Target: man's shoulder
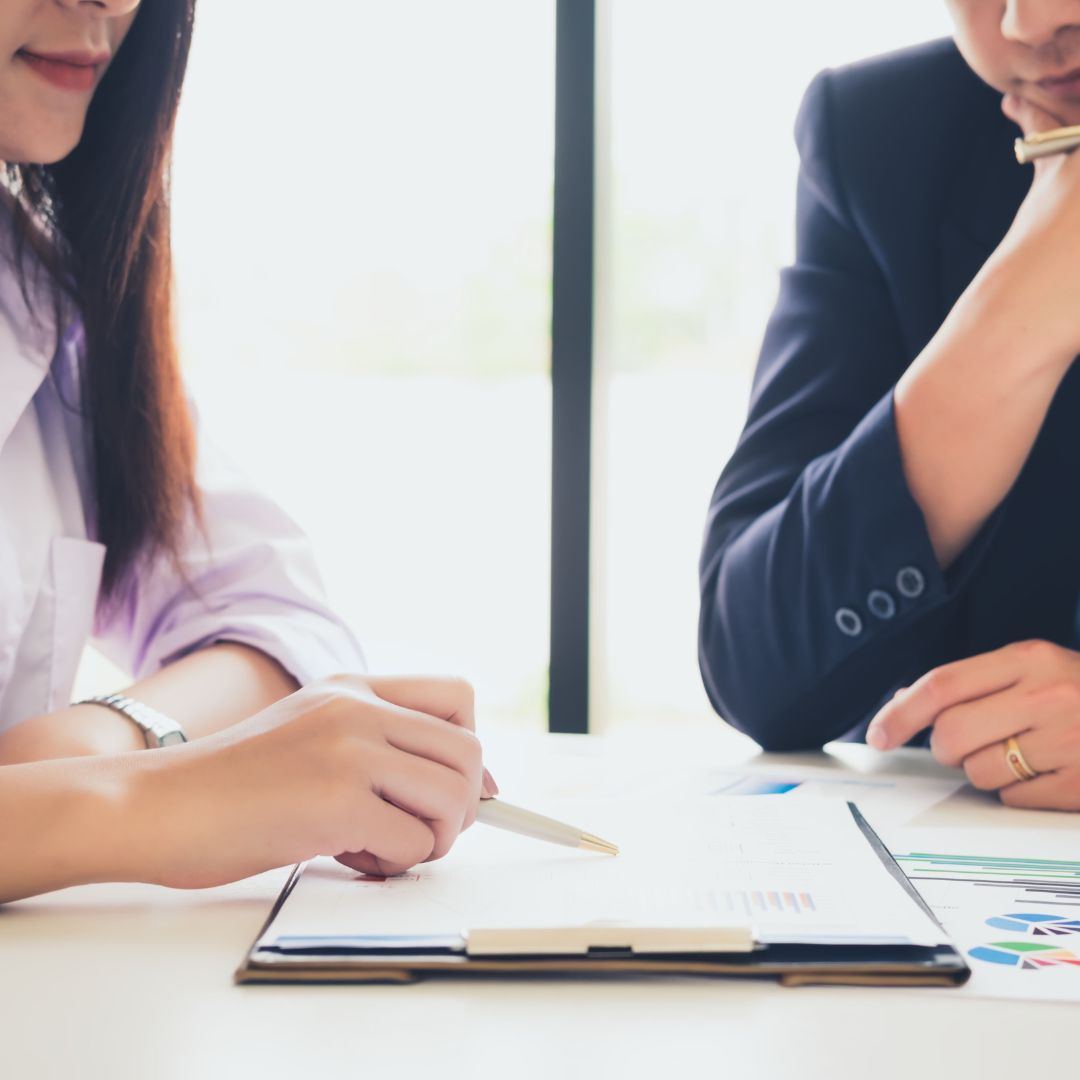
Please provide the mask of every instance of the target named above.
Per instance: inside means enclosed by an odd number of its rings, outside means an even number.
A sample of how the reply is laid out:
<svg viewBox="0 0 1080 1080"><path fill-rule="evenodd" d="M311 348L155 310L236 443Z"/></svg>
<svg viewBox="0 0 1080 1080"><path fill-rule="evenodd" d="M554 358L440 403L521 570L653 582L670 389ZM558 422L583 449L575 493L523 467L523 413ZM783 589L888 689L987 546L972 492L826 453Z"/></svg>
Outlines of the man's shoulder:
<svg viewBox="0 0 1080 1080"><path fill-rule="evenodd" d="M826 98L830 124L840 133L873 138L874 142L887 137L926 143L927 139L961 135L974 125L1000 116L1000 94L984 83L970 68L951 39L941 39L827 70L818 79Z"/></svg>
<svg viewBox="0 0 1080 1080"><path fill-rule="evenodd" d="M933 101L946 110L953 106L956 94L966 100L992 96L994 92L979 79L965 61L951 38L942 38L879 55L830 69L829 76L838 94L851 101L872 108L876 105L907 112Z"/></svg>
<svg viewBox="0 0 1080 1080"><path fill-rule="evenodd" d="M918 202L920 187L927 198L936 197L955 170L956 163L985 141L987 133L1005 129L1008 123L1000 112L1000 94L978 79L950 39L941 39L832 69L821 73L808 91L798 123L797 136L804 159L826 155L852 197L868 186L882 194L893 194L899 185Z"/></svg>

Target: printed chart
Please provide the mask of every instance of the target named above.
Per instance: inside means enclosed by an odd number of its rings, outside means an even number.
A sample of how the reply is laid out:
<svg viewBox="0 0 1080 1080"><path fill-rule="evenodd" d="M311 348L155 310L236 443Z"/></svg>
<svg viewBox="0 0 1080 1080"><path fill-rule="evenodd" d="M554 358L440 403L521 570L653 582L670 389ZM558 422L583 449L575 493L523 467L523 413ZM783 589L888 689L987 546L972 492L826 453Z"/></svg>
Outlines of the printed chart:
<svg viewBox="0 0 1080 1080"><path fill-rule="evenodd" d="M911 852L893 855L911 880L917 883L933 881L971 885L975 889L1001 890L1006 888L1015 897L1036 900L1043 906L1080 909L1080 861L1015 857L999 857Z"/></svg>
<svg viewBox="0 0 1080 1080"><path fill-rule="evenodd" d="M899 778L886 776L851 776L834 769L809 767L793 768L757 766L743 769L712 772L707 777L705 789L712 796L785 796L789 798L827 798L855 802L874 827L880 830L883 826L905 824L955 791L960 782L950 779Z"/></svg>
<svg viewBox="0 0 1080 1080"><path fill-rule="evenodd" d="M1032 913L1017 913L987 919L988 925L1015 933L1024 933L1036 937L1054 937L1069 936L1080 933L1080 920L1051 915Z"/></svg>
<svg viewBox="0 0 1080 1080"><path fill-rule="evenodd" d="M1070 951L1051 944L1031 941L1004 941L971 948L968 952L968 956L976 960L1015 968L1019 970L1037 970L1064 965L1080 967L1080 956Z"/></svg>
<svg viewBox="0 0 1080 1080"><path fill-rule="evenodd" d="M1080 860L948 853L903 848L894 851L895 858L969 960L973 975L964 992L988 996L1080 1001Z"/></svg>

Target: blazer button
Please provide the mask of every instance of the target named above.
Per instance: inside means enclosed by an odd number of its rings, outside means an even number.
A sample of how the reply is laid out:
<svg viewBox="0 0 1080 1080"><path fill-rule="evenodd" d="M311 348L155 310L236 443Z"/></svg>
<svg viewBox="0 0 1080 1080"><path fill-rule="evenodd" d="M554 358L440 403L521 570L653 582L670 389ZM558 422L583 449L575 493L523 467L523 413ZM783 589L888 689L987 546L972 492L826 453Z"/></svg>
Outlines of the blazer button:
<svg viewBox="0 0 1080 1080"><path fill-rule="evenodd" d="M851 608L841 607L835 613L835 621L840 630L846 635L854 637L859 635L863 629L863 622L859 615Z"/></svg>
<svg viewBox="0 0 1080 1080"><path fill-rule="evenodd" d="M871 613L878 618L884 620L892 618L896 612L896 605L892 596L886 590L874 589L867 596L867 605Z"/></svg>
<svg viewBox="0 0 1080 1080"><path fill-rule="evenodd" d="M915 599L925 591L925 578L921 571L912 566L907 566L900 569L896 577L896 585L900 594L909 599Z"/></svg>

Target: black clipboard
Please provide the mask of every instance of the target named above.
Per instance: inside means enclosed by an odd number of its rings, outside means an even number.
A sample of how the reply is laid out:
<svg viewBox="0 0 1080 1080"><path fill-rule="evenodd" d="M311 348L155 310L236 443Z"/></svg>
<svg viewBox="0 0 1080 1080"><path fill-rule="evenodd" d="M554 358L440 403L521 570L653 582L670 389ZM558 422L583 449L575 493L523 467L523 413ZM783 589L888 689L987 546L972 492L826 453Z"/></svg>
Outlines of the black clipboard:
<svg viewBox="0 0 1080 1080"><path fill-rule="evenodd" d="M234 978L239 983L407 983L429 977L474 977L666 975L747 976L778 979L783 985L958 986L971 975L963 956L949 943L944 929L855 805L847 804L864 837L895 881L943 934L940 945L757 943L748 932L729 927L693 940L692 933L664 942L663 932L647 928L599 929L567 928L561 940L556 932L518 930L501 941L482 936L470 952L468 940L445 940L443 936L360 945L344 940L325 939L316 944L276 943L267 935L304 871L304 864L297 864Z"/></svg>

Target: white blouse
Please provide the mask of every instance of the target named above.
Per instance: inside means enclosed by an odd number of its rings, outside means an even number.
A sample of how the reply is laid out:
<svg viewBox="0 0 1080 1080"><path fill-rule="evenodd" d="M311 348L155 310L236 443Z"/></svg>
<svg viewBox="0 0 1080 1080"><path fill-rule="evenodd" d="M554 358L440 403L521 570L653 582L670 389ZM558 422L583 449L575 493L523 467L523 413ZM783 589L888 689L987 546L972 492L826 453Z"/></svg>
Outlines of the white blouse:
<svg viewBox="0 0 1080 1080"><path fill-rule="evenodd" d="M191 651L222 639L248 644L272 656L302 684L334 672L363 670L364 660L357 640L327 605L307 541L297 525L217 456L200 432L197 476L203 502L205 536L190 522L181 554L182 576L164 558L138 571L115 603L100 604L99 592L105 549L94 537L92 487L87 465L85 425L75 408L83 338L78 319L70 319L58 341L50 296L31 281L31 307L27 306L11 261L11 240L0 236L0 730L25 718L68 705L77 665L88 640L136 679Z"/></svg>

